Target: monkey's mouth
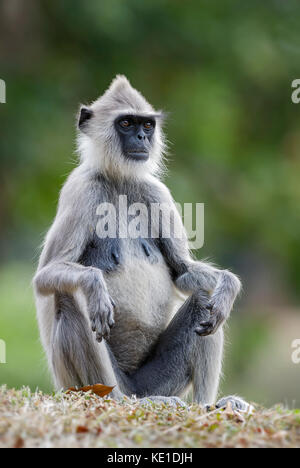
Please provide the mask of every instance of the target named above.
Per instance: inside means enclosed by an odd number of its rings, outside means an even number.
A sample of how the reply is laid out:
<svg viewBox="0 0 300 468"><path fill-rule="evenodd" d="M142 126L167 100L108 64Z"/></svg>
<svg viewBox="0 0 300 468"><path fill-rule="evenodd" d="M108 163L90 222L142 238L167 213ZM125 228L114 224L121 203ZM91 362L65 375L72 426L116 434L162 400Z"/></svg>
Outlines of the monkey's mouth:
<svg viewBox="0 0 300 468"><path fill-rule="evenodd" d="M149 152L147 151L128 151L126 154L126 156L130 159L132 159L136 161L145 161L149 159Z"/></svg>

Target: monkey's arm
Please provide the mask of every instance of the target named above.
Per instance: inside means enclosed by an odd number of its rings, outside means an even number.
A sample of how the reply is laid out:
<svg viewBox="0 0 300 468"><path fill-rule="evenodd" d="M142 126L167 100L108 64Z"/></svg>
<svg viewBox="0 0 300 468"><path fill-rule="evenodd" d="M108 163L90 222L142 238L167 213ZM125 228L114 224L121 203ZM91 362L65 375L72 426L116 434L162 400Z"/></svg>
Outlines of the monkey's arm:
<svg viewBox="0 0 300 468"><path fill-rule="evenodd" d="M164 202L170 204L174 213L173 221L174 225L170 232L182 232L180 239L174 236L167 238L159 237L160 250L161 250L173 276L176 287L180 290L188 294L200 292L207 301L207 308L211 313L209 320L201 323L201 327L196 331L202 335L207 335L216 332L219 327L229 316L235 300L241 288L241 283L237 276L226 270L220 270L206 262L196 261L193 260L190 253L186 233L176 207L171 196L168 191L164 191Z"/></svg>
<svg viewBox="0 0 300 468"><path fill-rule="evenodd" d="M92 217L96 212L91 205L90 191L88 189L83 199L83 193L78 193L78 187L74 186L74 175L68 182L62 192L56 218L46 238L38 269L33 281L36 294L49 295L57 293L66 294L71 294L80 288L86 299L92 328L96 333L97 340L101 341L102 337L108 337L110 328L114 325L113 314L114 304L109 295L102 272L97 268L81 266L78 262L84 249L92 234Z"/></svg>

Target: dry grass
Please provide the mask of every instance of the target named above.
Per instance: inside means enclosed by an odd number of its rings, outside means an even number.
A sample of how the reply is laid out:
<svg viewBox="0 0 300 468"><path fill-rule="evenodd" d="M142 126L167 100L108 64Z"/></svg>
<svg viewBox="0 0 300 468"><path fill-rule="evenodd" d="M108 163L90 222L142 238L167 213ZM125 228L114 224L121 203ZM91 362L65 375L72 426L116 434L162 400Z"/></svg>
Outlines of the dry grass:
<svg viewBox="0 0 300 468"><path fill-rule="evenodd" d="M50 396L40 392L32 393L27 388L17 391L0 387L0 447L164 447L300 447L300 410L289 411L279 407L270 410L258 409L253 415L239 415L228 408L224 411L217 410L207 413L197 405L187 409L156 405L142 407L137 401L127 399L121 404L109 399L102 399L92 394L72 393L68 395L60 393Z"/></svg>

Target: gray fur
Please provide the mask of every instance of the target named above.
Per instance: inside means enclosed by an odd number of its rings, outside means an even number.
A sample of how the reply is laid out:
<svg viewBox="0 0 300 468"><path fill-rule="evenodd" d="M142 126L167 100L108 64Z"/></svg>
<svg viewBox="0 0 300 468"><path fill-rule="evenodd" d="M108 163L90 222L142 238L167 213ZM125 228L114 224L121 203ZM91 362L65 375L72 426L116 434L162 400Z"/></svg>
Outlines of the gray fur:
<svg viewBox="0 0 300 468"><path fill-rule="evenodd" d="M129 204L142 203L150 209L150 203L167 203L175 212L174 225L184 230L170 192L159 178L165 144L160 122L161 116L129 83L125 77L117 77L103 96L90 106L90 117L82 126L79 138L80 164L71 174L62 190L56 218L46 238L34 284L41 337L57 388L99 383L115 386L113 396L117 398L124 394L135 394L140 397L157 396L169 397L181 395L191 383L194 390L194 401L207 405L215 401L221 370L223 339L222 325L229 315L240 286L238 278L229 272L221 271L206 263L194 261L190 254L186 237L164 239L161 234L161 225L153 239L99 239L96 234L97 208L100 203L109 202L117 206L119 195L127 195ZM143 163L126 160L123 156L113 123L118 114L127 112L156 116L157 123L148 161ZM122 222L118 212L118 226ZM184 300L178 299L182 293Z"/></svg>

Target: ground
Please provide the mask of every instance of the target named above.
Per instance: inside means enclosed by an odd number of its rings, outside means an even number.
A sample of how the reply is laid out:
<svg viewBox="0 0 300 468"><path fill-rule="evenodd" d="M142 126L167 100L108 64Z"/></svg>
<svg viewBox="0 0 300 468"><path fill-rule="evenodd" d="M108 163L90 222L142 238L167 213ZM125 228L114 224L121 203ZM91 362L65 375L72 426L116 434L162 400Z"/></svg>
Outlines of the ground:
<svg viewBox="0 0 300 468"><path fill-rule="evenodd" d="M8 390L5 386L0 388L0 447L29 448L74 447L169 447L211 447L300 447L300 410L287 410L280 406L270 409L257 408L252 415L244 415L235 413L230 406L225 410L213 410L208 412L196 405L187 408L153 405L144 407L134 400L126 399L120 404L106 397L101 398L91 393L71 393L67 395L63 393L48 395L38 392L33 393L27 388L20 390Z"/></svg>

